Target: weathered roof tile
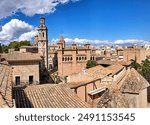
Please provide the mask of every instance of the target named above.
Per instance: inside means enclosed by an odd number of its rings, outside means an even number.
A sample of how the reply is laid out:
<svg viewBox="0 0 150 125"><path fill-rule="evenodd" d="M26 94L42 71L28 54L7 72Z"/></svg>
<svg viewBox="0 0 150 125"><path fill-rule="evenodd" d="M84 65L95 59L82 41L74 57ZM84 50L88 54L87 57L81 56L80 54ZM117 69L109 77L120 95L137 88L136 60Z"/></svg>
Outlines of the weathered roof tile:
<svg viewBox="0 0 150 125"><path fill-rule="evenodd" d="M82 101L70 88L63 84L58 85L54 84L46 84L44 85L35 85L29 86L23 90L15 90L15 99L19 101L16 102L16 106L19 108L21 107L26 108L30 107L39 108L87 108L91 106L85 102Z"/></svg>

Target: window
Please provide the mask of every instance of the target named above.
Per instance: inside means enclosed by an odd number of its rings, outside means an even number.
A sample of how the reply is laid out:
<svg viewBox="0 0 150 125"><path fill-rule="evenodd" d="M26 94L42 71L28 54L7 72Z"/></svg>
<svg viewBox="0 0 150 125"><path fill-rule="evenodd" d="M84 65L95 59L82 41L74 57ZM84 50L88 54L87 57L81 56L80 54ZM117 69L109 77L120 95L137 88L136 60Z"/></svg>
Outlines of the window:
<svg viewBox="0 0 150 125"><path fill-rule="evenodd" d="M81 60L81 57L79 57L79 60Z"/></svg>
<svg viewBox="0 0 150 125"><path fill-rule="evenodd" d="M29 84L32 84L33 82L33 76L29 76Z"/></svg>
<svg viewBox="0 0 150 125"><path fill-rule="evenodd" d="M94 61L94 57L93 55L93 59Z"/></svg>
<svg viewBox="0 0 150 125"><path fill-rule="evenodd" d="M49 69L52 69L52 64L49 64Z"/></svg>
<svg viewBox="0 0 150 125"><path fill-rule="evenodd" d="M20 76L16 76L15 79L15 83L16 85L20 85Z"/></svg>
<svg viewBox="0 0 150 125"><path fill-rule="evenodd" d="M44 31L43 33L43 38L44 36Z"/></svg>
<svg viewBox="0 0 150 125"><path fill-rule="evenodd" d="M65 57L65 61L67 61L67 57Z"/></svg>

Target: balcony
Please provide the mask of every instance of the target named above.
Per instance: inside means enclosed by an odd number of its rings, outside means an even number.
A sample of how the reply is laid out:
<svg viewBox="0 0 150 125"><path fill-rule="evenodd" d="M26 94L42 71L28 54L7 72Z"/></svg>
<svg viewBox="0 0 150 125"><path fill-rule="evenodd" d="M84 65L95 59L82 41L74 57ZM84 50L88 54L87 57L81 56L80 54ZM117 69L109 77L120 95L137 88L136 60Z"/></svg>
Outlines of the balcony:
<svg viewBox="0 0 150 125"><path fill-rule="evenodd" d="M31 82L27 81L21 81L16 84L17 83L13 82L13 87L24 87L30 85L38 85L39 83L39 81L33 81Z"/></svg>

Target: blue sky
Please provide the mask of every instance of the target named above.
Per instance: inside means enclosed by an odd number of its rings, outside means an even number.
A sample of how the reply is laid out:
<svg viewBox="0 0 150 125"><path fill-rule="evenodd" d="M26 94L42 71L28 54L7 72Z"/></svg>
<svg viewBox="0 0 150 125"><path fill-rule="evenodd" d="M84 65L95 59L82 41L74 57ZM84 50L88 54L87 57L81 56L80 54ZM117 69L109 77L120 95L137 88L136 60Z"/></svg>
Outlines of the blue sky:
<svg viewBox="0 0 150 125"><path fill-rule="evenodd" d="M60 36L60 34L63 34L65 38L70 40L87 41L85 40L100 42L105 41L109 43L119 41L116 43L130 42L135 44L137 42L150 41L150 0L58 0L59 2L54 5L53 2L56 0L43 0L46 3L42 6L36 5L36 2L41 1L42 3L42 0L33 0L33 5L25 4L22 8L22 5L20 4L9 7L12 5L5 4L4 0L2 0L4 3L0 5L1 10L2 14L0 14L0 24L1 28L0 37L6 35L7 37L0 38L0 41L3 42L9 41L14 39L18 39L22 34L30 32L34 29L34 32L39 25L39 19L41 15L44 15L46 19L46 24L48 28L49 40L53 41L57 40ZM9 34L3 33L2 27L9 23L11 25L19 21L23 21L19 23L22 25L22 22L27 23L29 26L33 26L28 29L28 25L24 30L22 27L16 31L11 31L14 32L12 37L8 37ZM43 6L47 6L46 10L43 10ZM14 20L10 23L11 19L18 19L14 21ZM23 35L24 40L26 35ZM16 2L21 0L15 0ZM36 10L33 13L32 10ZM33 37L33 31L32 33L32 39ZM28 39L30 39L29 36L28 34ZM16 28L20 28L19 26ZM15 27L12 28L15 29ZM7 40L4 39L7 38Z"/></svg>

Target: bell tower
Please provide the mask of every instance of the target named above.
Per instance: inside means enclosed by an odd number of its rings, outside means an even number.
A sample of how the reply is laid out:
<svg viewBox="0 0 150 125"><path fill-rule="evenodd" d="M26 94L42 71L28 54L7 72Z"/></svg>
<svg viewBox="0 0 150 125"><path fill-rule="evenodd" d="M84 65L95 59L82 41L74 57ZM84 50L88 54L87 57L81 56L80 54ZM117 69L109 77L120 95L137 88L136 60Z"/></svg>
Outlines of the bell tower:
<svg viewBox="0 0 150 125"><path fill-rule="evenodd" d="M45 67L48 68L48 31L46 26L45 25L45 18L42 16L40 19L40 25L38 29L38 52L42 57L43 55Z"/></svg>

